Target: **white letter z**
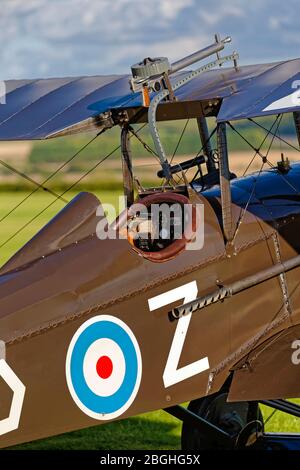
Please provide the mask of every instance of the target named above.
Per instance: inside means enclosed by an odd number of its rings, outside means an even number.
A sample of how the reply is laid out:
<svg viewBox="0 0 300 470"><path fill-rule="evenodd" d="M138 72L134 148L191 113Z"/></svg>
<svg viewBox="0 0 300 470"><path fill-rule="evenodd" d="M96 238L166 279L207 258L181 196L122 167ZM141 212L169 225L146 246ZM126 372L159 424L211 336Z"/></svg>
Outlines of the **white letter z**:
<svg viewBox="0 0 300 470"><path fill-rule="evenodd" d="M164 384L166 388L177 383L187 379L208 369L209 369L209 364L208 357L203 358L180 368L178 366L192 314L190 313L179 318L176 328L163 376ZM148 300L149 310L153 311L183 298L185 303L195 300L197 298L198 290L196 281L191 282L152 298Z"/></svg>

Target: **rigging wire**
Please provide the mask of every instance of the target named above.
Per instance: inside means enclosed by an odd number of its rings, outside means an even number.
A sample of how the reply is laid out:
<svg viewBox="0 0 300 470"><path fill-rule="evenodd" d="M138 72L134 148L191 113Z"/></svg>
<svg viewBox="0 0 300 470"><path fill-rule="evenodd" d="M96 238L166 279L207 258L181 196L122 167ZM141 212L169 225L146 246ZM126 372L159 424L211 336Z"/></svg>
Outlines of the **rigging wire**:
<svg viewBox="0 0 300 470"><path fill-rule="evenodd" d="M161 165L161 163L158 154L139 136L137 134L132 127L131 125L129 128L129 129L132 134L133 134L142 145L148 153L152 154L157 160L159 165ZM164 188L165 186L163 183L162 187ZM143 127L147 124L146 122ZM137 130L140 131L141 129ZM138 165L141 166L143 165ZM149 164L148 166L150 166Z"/></svg>
<svg viewBox="0 0 300 470"><path fill-rule="evenodd" d="M253 185L251 192L247 201L245 207L241 208L239 218L237 222L236 228L233 236L232 243L234 242L238 233L245 216L250 203L255 192L256 187L258 179L261 174L264 167L265 163L263 160L257 176Z"/></svg>
<svg viewBox="0 0 300 470"><path fill-rule="evenodd" d="M106 160L118 150L119 150L121 146L120 144L116 147L88 170L65 190L58 196L62 196L63 196L72 189L87 176L91 173ZM16 236L26 228L55 203L59 198L59 197L55 199L40 211L22 226L7 239L0 245L0 249L12 240ZM144 124L139 128L137 132L140 132L146 124ZM97 134L90 142L97 137Z"/></svg>
<svg viewBox="0 0 300 470"><path fill-rule="evenodd" d="M138 140L148 152L154 156L157 160L160 166L160 162L158 154L144 141L141 137L137 135L133 128L130 126L129 130ZM189 119L188 118L183 127L181 134L173 152L171 159L169 164L171 165L184 135L188 124L189 123ZM137 165L137 167L148 166L153 166L157 164L146 164L144 165ZM202 147L197 153L195 157L196 159L198 155L199 155L203 148L203 145ZM214 133L216 131L214 130L207 140L208 142ZM163 182L162 187L164 189L166 185L166 182ZM177 183L178 185L181 180L180 176L178 180L177 179Z"/></svg>
<svg viewBox="0 0 300 470"><path fill-rule="evenodd" d="M233 241L234 241L238 233L240 227L243 221L249 205L255 192L257 182L265 164L268 161L267 158L270 151L274 142L275 136L273 135L267 150L266 155L262 156L262 164L260 168L259 172L254 183L250 194L246 204L244 208L243 209L241 208L239 217L233 237ZM261 143L259 147L256 151L255 155L260 154L260 152L261 148L265 141L268 136L268 134L267 134L264 139ZM276 132L277 132L280 125L281 119L277 119L279 114L274 122L274 124L277 120L277 125L275 133ZM229 123L228 123L233 130L236 131L236 129ZM243 139L243 135L239 133L239 134Z"/></svg>
<svg viewBox="0 0 300 470"><path fill-rule="evenodd" d="M179 147L186 130L187 127L189 123L190 119L188 118L182 130L181 134L173 152L171 159L169 163L169 165L171 165L173 161Z"/></svg>
<svg viewBox="0 0 300 470"><path fill-rule="evenodd" d="M146 123L140 128L139 128L137 132L134 130L132 126L129 126L129 130L134 137L138 140L148 153L152 154L158 161L160 165L160 163L159 156L137 133L138 132L144 128L147 123Z"/></svg>
<svg viewBox="0 0 300 470"><path fill-rule="evenodd" d="M187 126L189 122L189 120L188 118L183 128L180 136L174 149L171 159L169 163L169 166L171 166L182 139L186 130ZM180 177L173 175L173 179L177 185L180 183ZM167 178L166 178L162 185L162 190L164 191L166 186L168 182Z"/></svg>
<svg viewBox="0 0 300 470"><path fill-rule="evenodd" d="M209 142L215 133L217 129L217 126L215 126L215 127L210 134L203 144L199 150L196 154L192 161L192 165L193 164L197 157L200 155L204 148L207 143L209 143ZM186 175L190 168L189 168L184 171L185 170L182 170L183 176L179 177L179 179L176 184L180 184L183 180L183 183L186 176ZM199 171L198 169L193 179L192 178L192 182L194 181ZM164 185L163 188L165 187Z"/></svg>
<svg viewBox="0 0 300 470"><path fill-rule="evenodd" d="M260 144L259 148L254 147L254 145L240 132L234 127L230 121L227 121L227 123L233 131L241 137L263 160L264 156L260 151L263 144L268 136L269 132L270 134L272 133L267 130L268 134L266 135L264 140L262 144ZM277 115L275 122L275 123L279 120L280 116L281 115ZM273 136L275 135L273 134L272 134Z"/></svg>
<svg viewBox="0 0 300 470"><path fill-rule="evenodd" d="M266 420L264 422L264 427L266 427L267 423L272 419L274 415L278 410L276 409L274 409L270 414Z"/></svg>
<svg viewBox="0 0 300 470"><path fill-rule="evenodd" d="M214 127L214 128L197 153L194 158L193 161L194 162L199 155L200 157L200 155L204 148L210 141L216 132L217 130L217 126ZM189 169L188 169L184 171L185 176L186 174Z"/></svg>
<svg viewBox="0 0 300 470"><path fill-rule="evenodd" d="M3 216L0 219L0 223L3 221L16 210L41 188L44 189L44 185L64 168L68 164L73 160L105 131L103 129L77 151L67 160L61 165L51 174L40 184L36 188L28 194L18 203ZM54 193L53 195L57 198L62 199L66 203L70 202Z"/></svg>
<svg viewBox="0 0 300 470"><path fill-rule="evenodd" d="M267 128L266 130L267 134L264 137L260 145L259 146L260 149L267 139L270 133L271 134L273 133L271 132L273 128L278 121L279 117L279 115L278 114L276 118L273 122L272 125L269 130ZM244 176L246 175L254 160L257 154L258 154L256 150L255 149L255 153L251 160L247 166L243 173L243 177Z"/></svg>
<svg viewBox="0 0 300 470"><path fill-rule="evenodd" d="M203 150L206 144L209 143L209 142L216 132L217 128L217 126L216 125L208 137L199 150L196 154L192 161L192 164L201 153ZM184 181L184 178L189 170L189 168L184 171L183 170L184 177L180 177L178 185L181 181ZM195 178L198 173L198 169L197 172L195 176L192 181L194 181Z"/></svg>
<svg viewBox="0 0 300 470"><path fill-rule="evenodd" d="M0 245L0 249L3 247L22 231L27 227L56 202L57 202L58 198L56 198L33 217L27 222L22 226L12 235L4 242ZM89 174L93 171L102 163L120 148L120 145L117 147L98 162L86 172L77 180L64 191L62 192L60 196L64 195L72 189Z"/></svg>
<svg viewBox="0 0 300 470"><path fill-rule="evenodd" d="M272 322L276 320L282 309L285 304L284 301L281 307L280 307L273 317L268 323L265 328L262 329L261 333L254 343L251 347L247 354L245 361L245 365L249 362L249 358L253 350L254 350L263 334L267 331ZM276 137L276 134L278 131L282 117L282 114L279 122L275 131L275 133L271 132L269 133L273 136L272 137L269 147L265 156L263 159L263 164L268 163L268 158L267 160L268 155ZM297 285L290 294L290 299L293 296L300 284L298 283ZM257 180L259 176L258 174L254 187L256 186ZM251 199L253 191L253 188L250 197L248 201ZM236 232L241 224L238 222L239 225L237 227ZM236 234L235 232L234 237L235 239ZM295 187L294 189L298 192ZM244 214L246 211L245 209ZM276 337L275 342L277 339ZM287 180L286 181L289 183Z"/></svg>
<svg viewBox="0 0 300 470"><path fill-rule="evenodd" d="M170 167L172 163L179 147L181 142L184 135L190 119L188 118L185 123L182 130L181 134L174 149L172 156L169 163L169 165ZM167 178L166 177L162 184L162 190L164 190L168 182ZM180 176L179 178L179 180L177 174L176 177L177 181L175 181L175 175L173 175L173 180L177 183L175 184L179 184L181 180Z"/></svg>
<svg viewBox="0 0 300 470"><path fill-rule="evenodd" d="M292 190L299 194L299 192L297 188L282 174L283 173L279 171L278 173L283 180L284 180L287 185L291 187ZM266 162L272 169L276 169L277 167L272 164L273 163L268 160Z"/></svg>
<svg viewBox="0 0 300 470"><path fill-rule="evenodd" d="M286 183L289 186L298 194L298 190L294 186L282 173L283 172L279 172L279 174L281 177ZM275 137L279 138L280 142L280 149L281 155L283 155L282 150L282 142L283 138L282 140L279 133L279 136L275 133L276 135L273 134L273 139L274 141ZM272 169L276 169L276 165L275 167L267 158L267 163ZM281 115L281 120L283 116L284 115ZM279 132L279 130L277 131Z"/></svg>
<svg viewBox="0 0 300 470"><path fill-rule="evenodd" d="M265 156L261 154L259 149L257 149L236 129L233 126L230 122L228 122L229 126L249 145L252 149L256 151L256 153L260 155L260 157L266 161L272 169L276 169L276 167L268 160L267 160ZM289 186L298 194L299 194L299 192L297 188L280 172L277 172L280 176L286 183ZM276 133L270 132L272 136L272 143L276 137ZM276 132L277 132L282 119L282 115L280 115L279 124L277 127Z"/></svg>
<svg viewBox="0 0 300 470"><path fill-rule="evenodd" d="M148 167L157 166L161 166L161 164L157 162L158 163L151 163L145 164L147 163L143 164L145 163L134 165L135 168Z"/></svg>
<svg viewBox="0 0 300 470"><path fill-rule="evenodd" d="M217 125L212 131L202 146L196 154L192 161L192 164L201 153L203 150L204 146L208 143L215 133L217 129ZM186 175L189 170L189 168L184 171L183 169L182 172L184 175L184 177L182 176L180 176L177 182L177 184L180 184L183 180L184 182L184 178ZM187 124L187 122L185 127L185 129L184 127L181 137L180 135L180 140L181 140L185 131ZM175 154L180 143L181 142L179 142L176 147L175 151L174 155ZM197 172L195 176L192 181L194 181L195 178L198 173L198 169ZM165 188L166 183L162 185L163 189Z"/></svg>
<svg viewBox="0 0 300 470"><path fill-rule="evenodd" d="M287 141L283 138L281 136L275 135L275 137L298 152L300 152L300 149L289 142ZM248 120L255 124L257 126L266 131L268 130L264 127L264 126L253 119L252 118L248 118ZM270 133L273 135L274 135L271 131Z"/></svg>
<svg viewBox="0 0 300 470"><path fill-rule="evenodd" d="M66 199L62 198L54 191L44 186L44 181L43 183L39 183L29 176L10 165L2 160L0 160L0 164L6 168L7 169L21 177L26 180L32 183L36 186L37 186L36 190L40 189L41 188L45 191L50 193L51 194L55 197L59 197L60 198L66 203L68 202Z"/></svg>

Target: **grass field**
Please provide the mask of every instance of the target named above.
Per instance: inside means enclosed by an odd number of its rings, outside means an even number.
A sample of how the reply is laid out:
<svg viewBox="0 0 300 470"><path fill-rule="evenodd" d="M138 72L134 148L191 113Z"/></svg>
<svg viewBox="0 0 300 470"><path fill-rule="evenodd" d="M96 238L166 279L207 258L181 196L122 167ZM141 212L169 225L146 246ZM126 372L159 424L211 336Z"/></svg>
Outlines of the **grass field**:
<svg viewBox="0 0 300 470"><path fill-rule="evenodd" d="M13 213L6 217L6 215L15 207L29 194L21 191L15 192L0 192L0 261L1 265L6 261L22 246L56 214L66 205L63 201L58 200L53 203L54 197L50 194L43 192L39 192L34 194L23 204L18 207ZM100 198L102 203L108 203L116 206L118 203L118 194L110 191L94 192ZM14 233L18 231L39 213L50 204L53 204L8 242L7 241ZM77 193L71 191L64 196L67 200L71 200Z"/></svg>
<svg viewBox="0 0 300 470"><path fill-rule="evenodd" d="M34 442L16 446L15 449L46 450L145 450L173 450L180 449L180 442L181 426L180 422L165 412L161 411L158 411L131 418L70 433ZM268 432L300 432L300 423L298 418L289 416L277 411L266 425L265 430ZM261 406L265 422L271 414L270 407Z"/></svg>
<svg viewBox="0 0 300 470"><path fill-rule="evenodd" d="M145 449L149 450L164 449L180 449L180 436L181 426L179 422L162 411L158 411L140 416L110 424L95 427L85 430L77 431L69 434L18 446L19 449L103 449L107 450L120 449ZM45 193L36 193L10 216L0 222L1 245L15 232L45 207L52 202L53 197ZM56 202L52 206L8 243L1 247L0 254L2 264L54 215L63 207L63 202ZM274 416L267 425L267 431L287 431L300 432L300 423L298 419L284 415L277 411ZM21 192L9 193L0 193L0 220L27 195ZM97 192L102 202L117 203L118 195L111 192ZM263 412L265 419L270 413L269 409L263 407ZM69 193L68 198L69 200L76 193Z"/></svg>

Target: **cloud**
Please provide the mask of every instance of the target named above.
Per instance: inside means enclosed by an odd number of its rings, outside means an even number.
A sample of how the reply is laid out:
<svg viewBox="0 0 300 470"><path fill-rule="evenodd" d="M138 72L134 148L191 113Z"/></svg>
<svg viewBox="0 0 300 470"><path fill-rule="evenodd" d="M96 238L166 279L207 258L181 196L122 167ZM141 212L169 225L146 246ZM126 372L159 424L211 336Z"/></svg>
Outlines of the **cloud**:
<svg viewBox="0 0 300 470"><path fill-rule="evenodd" d="M159 4L160 12L164 18L170 20L175 19L180 12L180 11L189 6L193 5L193 0L163 0L159 2Z"/></svg>
<svg viewBox="0 0 300 470"><path fill-rule="evenodd" d="M253 60L264 61L298 55L298 22L300 6L297 0L264 0L252 0L248 2L239 0L145 0L1 0L0 26L1 64L2 78L97 74L129 72L131 64L148 55L168 55L172 61L212 42L214 33L231 34L234 40L234 47L239 50L243 62L248 62Z"/></svg>
<svg viewBox="0 0 300 470"><path fill-rule="evenodd" d="M218 8L210 10L212 9L201 10L200 14L200 18L203 20L206 25L212 26L216 26L223 23L226 18L230 17L235 18L233 17L242 18L245 14L245 10L241 4L240 6L240 2L232 2L232 4L228 3L223 3Z"/></svg>

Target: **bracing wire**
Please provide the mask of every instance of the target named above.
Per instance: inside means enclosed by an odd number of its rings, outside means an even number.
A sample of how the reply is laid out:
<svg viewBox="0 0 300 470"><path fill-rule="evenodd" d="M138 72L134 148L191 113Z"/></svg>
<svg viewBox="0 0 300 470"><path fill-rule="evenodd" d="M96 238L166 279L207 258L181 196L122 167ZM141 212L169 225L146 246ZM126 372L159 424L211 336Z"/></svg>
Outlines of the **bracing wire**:
<svg viewBox="0 0 300 470"><path fill-rule="evenodd" d="M192 161L192 164L201 153L206 144L208 144L216 132L217 128L217 126L215 126L208 137L199 150L196 154ZM181 181L184 181L184 178L186 175L189 170L190 169L187 169L181 173L185 174L184 175L184 177L182 176L180 177L178 182L176 183L179 184L180 184ZM192 182L194 181L196 176L195 175L192 181ZM183 134L180 138L181 140L182 138ZM186 127L185 127L184 131L185 131ZM196 174L197 175L198 171ZM182 133L184 134L184 132ZM179 144L178 145L179 147Z"/></svg>
<svg viewBox="0 0 300 470"><path fill-rule="evenodd" d="M158 154L139 136L137 134L131 126L130 126L129 130L137 139L149 153L153 155L157 160L160 166L160 162ZM178 150L180 144L184 136L187 127L189 123L189 119L187 119L184 125L180 136L177 142L174 150L169 164L171 165L174 158ZM216 127L214 129L209 136L206 143L211 139L216 131ZM199 150L194 158L195 159L200 154L203 149L203 145L200 150ZM146 166L152 166L156 164L146 164L144 165L137 165L137 167ZM162 188L164 189L166 184L162 184ZM178 185L181 179L180 177L177 183ZM185 175L187 171L186 169L185 173Z"/></svg>
<svg viewBox="0 0 300 470"><path fill-rule="evenodd" d="M255 151L255 155L257 154L262 158L264 158L264 156L261 152L261 148L263 144L267 138L269 134L273 134L267 130L268 133L267 134L258 148L255 147L243 134L234 127L230 121L227 122L227 123L234 132L241 138ZM277 123L280 115L277 115L277 116L273 124Z"/></svg>
<svg viewBox="0 0 300 470"><path fill-rule="evenodd" d="M2 160L0 160L0 164L10 171L14 173L33 184L37 187L36 190L40 189L41 188L45 191L51 194L55 197L60 197L59 195L52 190L44 186L44 183L39 183L29 176L15 168L13 166ZM67 203L68 201L62 198L63 202Z"/></svg>
<svg viewBox="0 0 300 470"><path fill-rule="evenodd" d="M119 150L121 146L120 144L116 147L104 157L89 169L74 182L55 199L40 211L22 226L0 245L0 248L4 247L8 243L33 222L48 209L60 198L71 190L87 176L91 173L106 160L118 150ZM85 145L85 148L90 143L97 138L99 134L98 134ZM140 132L146 124L144 124L135 132ZM82 148L80 151L84 149Z"/></svg>
<svg viewBox="0 0 300 470"><path fill-rule="evenodd" d="M0 248L2 248L33 222L42 214L54 204L59 199L58 197L52 201L45 207L34 216L10 236L7 240L0 245ZM93 171L102 163L120 148L120 145L114 149L108 154L98 162L94 165L70 186L59 195L63 196L72 189L89 174Z"/></svg>
<svg viewBox="0 0 300 470"><path fill-rule="evenodd" d="M276 409L274 409L270 414L266 420L264 422L264 427L266 427L266 426L271 419L273 418L275 414L278 410Z"/></svg>
<svg viewBox="0 0 300 470"><path fill-rule="evenodd" d="M199 155L200 155L204 148L210 141L216 132L217 128L217 126L215 126L208 137L199 150L196 154L193 160L193 163ZM188 169L183 172L184 174L185 177L186 175L189 170L190 169ZM183 178L180 179L180 180L181 181ZM194 182L194 177L193 180Z"/></svg>
<svg viewBox="0 0 300 470"><path fill-rule="evenodd" d="M138 140L148 153L149 153L155 157L158 161L160 163L159 157L157 153L138 135L138 132L144 128L146 124L146 122L143 126L136 131L132 128L132 126L129 127L129 130L134 137Z"/></svg>
<svg viewBox="0 0 300 470"><path fill-rule="evenodd" d="M272 135L272 132L271 132L273 128L277 123L279 118L279 116L278 114L276 118L273 122L269 130L267 128L266 131L267 132L259 146L259 148L261 148L267 139L269 135ZM252 158L248 164L246 168L243 173L243 177L244 176L246 175L254 160L256 156L257 155L258 155L257 151L255 149L255 152ZM253 146L252 149L254 148Z"/></svg>
<svg viewBox="0 0 300 470"><path fill-rule="evenodd" d="M255 192L256 187L258 179L262 172L264 165L268 162L267 158L274 142L275 137L273 135L272 137L267 150L266 155L262 156L260 152L261 148L268 136L268 133L261 143L257 150L255 148L255 157L258 153L262 158L262 164L259 171L258 175L253 185L251 192L244 208L241 208L239 218L237 222L236 228L234 233L233 240L234 241L239 231L239 229L242 223L246 213L249 205ZM278 119L279 115L278 115L275 120L273 124L277 123L276 132L277 132L280 125L281 119ZM232 129L239 134L241 138L245 137L237 131L231 123L228 123ZM254 147L250 144L253 149Z"/></svg>
<svg viewBox="0 0 300 470"><path fill-rule="evenodd" d="M265 159L265 161L271 168L275 168L273 164L267 159L268 152L266 156L263 155L260 151L260 149L256 149L235 127L229 122L228 121L229 126L254 150L255 150L257 155L258 153L262 159ZM277 134L282 119L282 115L278 115L276 119L280 116L278 120L277 126L275 132L276 133L270 132L269 133L272 137L272 141L271 139L272 145L277 136L276 132ZM279 173L280 177L284 180L287 185L291 187L291 189L298 194L299 192L297 188L280 172Z"/></svg>
<svg viewBox="0 0 300 470"><path fill-rule="evenodd" d="M287 145L292 148L298 152L300 152L300 149L289 142L285 140L285 139L278 135L275 135L276 138ZM255 124L257 126L266 131L269 131L264 126L253 119L252 118L248 118L248 120ZM271 131L270 134L274 135Z"/></svg>
<svg viewBox="0 0 300 470"><path fill-rule="evenodd" d="M169 163L169 165L171 165L177 152L182 140L185 133L187 127L189 123L189 119L187 119L183 128L180 136L173 152L171 159Z"/></svg>
<svg viewBox="0 0 300 470"><path fill-rule="evenodd" d="M177 142L172 155L171 159L169 163L169 165L170 167L172 163L179 147L186 130L187 127L189 123L189 119L187 119L184 125L180 136ZM163 191L164 190L168 182L167 179L163 182L162 187ZM179 180L177 178L176 184L179 184L180 180L180 177ZM175 178L174 174L173 176L173 180Z"/></svg>
<svg viewBox="0 0 300 470"><path fill-rule="evenodd" d="M235 232L234 237L235 238L240 227L245 214L247 210L249 204L253 196L258 179L262 171L263 167L266 163L272 165L267 158L276 137L277 137L277 133L281 122L282 114L278 120L279 114L274 122L278 121L276 126L275 133L270 130L274 127L272 126L266 137L270 134L272 137L265 156L261 155L262 157L262 166L254 184L252 190L245 207L241 211L240 215ZM255 348L263 334L269 326L276 318L282 310L282 305L274 316L268 323L268 324L262 331L259 337L251 347L247 354L245 361L247 363L252 352ZM288 184L298 193L298 190L280 173L279 173ZM295 288L290 294L290 299L293 296L299 284ZM274 416L274 411L269 417L267 421L268 421ZM253 146L249 143L250 146L255 150ZM260 153L260 147L257 153L261 154ZM241 135L242 139L244 137Z"/></svg>
<svg viewBox="0 0 300 470"><path fill-rule="evenodd" d="M50 191L48 188L44 188L44 185L49 181L57 174L68 164L72 161L84 150L102 134L105 130L102 130L98 133L77 151L67 160L62 164L41 183L42 184L37 183L37 187L28 194L18 203L3 216L0 219L0 223L3 221L15 211L22 205L34 194L41 188L45 190ZM52 194L57 198L62 199L62 197L54 193ZM69 201L63 198L63 201L63 202L68 203Z"/></svg>
<svg viewBox="0 0 300 470"><path fill-rule="evenodd" d="M130 127L129 129L133 136L135 136L137 139L142 145L148 153L155 157L158 162L159 165L161 165L159 157L157 153L139 136L137 134L131 126Z"/></svg>

